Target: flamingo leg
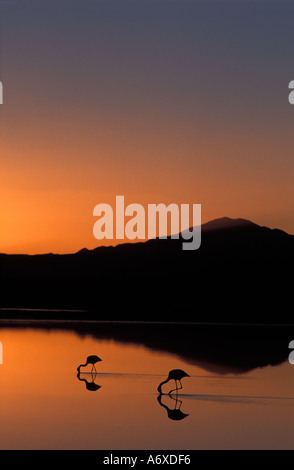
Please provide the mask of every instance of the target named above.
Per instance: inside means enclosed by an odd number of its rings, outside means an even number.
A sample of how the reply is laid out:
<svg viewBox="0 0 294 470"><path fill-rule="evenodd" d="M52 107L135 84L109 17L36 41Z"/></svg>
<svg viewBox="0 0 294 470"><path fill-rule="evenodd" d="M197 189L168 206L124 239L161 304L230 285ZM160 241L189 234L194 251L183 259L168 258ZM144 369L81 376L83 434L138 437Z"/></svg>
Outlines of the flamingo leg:
<svg viewBox="0 0 294 470"><path fill-rule="evenodd" d="M169 394L173 392L173 391L177 391L175 392L178 393L178 390L182 389L182 385L181 380L178 380L180 385L180 387L177 386L177 381L175 380L176 385L176 389L171 390L169 393Z"/></svg>
<svg viewBox="0 0 294 470"><path fill-rule="evenodd" d="M92 369L91 374L92 381L94 381L96 377L97 374L94 370L94 373Z"/></svg>
<svg viewBox="0 0 294 470"><path fill-rule="evenodd" d="M174 391L178 392L177 380L175 380L176 388L169 391L169 395L170 394Z"/></svg>
<svg viewBox="0 0 294 470"><path fill-rule="evenodd" d="M174 410L179 409L180 409L182 404L182 400L179 400L177 394L176 394L175 398L174 396L170 396L170 398L174 400L176 402L175 405Z"/></svg>
<svg viewBox="0 0 294 470"><path fill-rule="evenodd" d="M182 403L182 401L181 400L177 400L177 401L179 404L178 408L176 409L180 410Z"/></svg>

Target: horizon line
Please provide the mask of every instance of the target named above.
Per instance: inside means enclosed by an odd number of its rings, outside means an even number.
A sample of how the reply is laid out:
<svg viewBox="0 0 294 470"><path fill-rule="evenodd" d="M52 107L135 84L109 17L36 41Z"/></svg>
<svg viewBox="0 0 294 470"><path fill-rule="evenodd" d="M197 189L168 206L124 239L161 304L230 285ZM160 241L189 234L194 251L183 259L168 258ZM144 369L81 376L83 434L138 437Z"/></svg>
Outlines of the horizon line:
<svg viewBox="0 0 294 470"><path fill-rule="evenodd" d="M153 240L163 240L171 238L174 235L179 235L184 232L191 231L199 226L191 227L188 229L183 230L183 232L167 235L162 235L158 237L147 239L136 239L131 241L127 241L123 240L119 241L115 239L112 240L117 242L116 244L106 245L99 245L91 249L92 248L83 247L73 252L66 252L64 253L54 252L30 253L32 254L24 253L10 253L0 252L0 256L46 256L53 255L60 256L75 255L80 253L83 251L87 251L91 252L97 249L108 248L114 248L125 245L143 244L149 242ZM235 218L227 216L223 216L212 219L205 222L201 223L200 227L219 221L242 222L244 226L247 224L254 225L261 228L268 228L271 230L277 230L286 234L290 236L294 236L294 234L291 234L282 229L274 228L273 229L266 226L263 226L251 221L251 220L240 217ZM222 229L222 227L221 226L214 228L217 230ZM225 225L223 229L229 228L230 227Z"/></svg>

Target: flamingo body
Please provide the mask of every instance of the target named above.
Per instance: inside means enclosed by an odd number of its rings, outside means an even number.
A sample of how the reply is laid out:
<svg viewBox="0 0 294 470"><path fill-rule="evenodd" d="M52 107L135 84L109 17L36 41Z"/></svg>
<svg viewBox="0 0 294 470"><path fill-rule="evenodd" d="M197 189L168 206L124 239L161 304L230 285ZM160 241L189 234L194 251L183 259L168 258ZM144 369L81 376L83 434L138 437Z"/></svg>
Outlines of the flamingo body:
<svg viewBox="0 0 294 470"><path fill-rule="evenodd" d="M184 371L181 369L174 369L169 372L167 379L160 383L157 390L161 396L162 392L162 385L170 381L170 380L174 380L176 385L176 389L173 389L168 392L169 394L173 391L176 390L177 392L179 388L183 388L182 387L181 379L184 377L189 377L189 374L188 374ZM177 381L180 383L181 387L178 387L177 385Z"/></svg>
<svg viewBox="0 0 294 470"><path fill-rule="evenodd" d="M89 364L92 364L92 372L94 368L96 372L96 368L95 365L98 361L99 362L103 360L96 355L92 355L88 356L85 364L83 364L79 365L77 369L79 373L81 367L85 367Z"/></svg>

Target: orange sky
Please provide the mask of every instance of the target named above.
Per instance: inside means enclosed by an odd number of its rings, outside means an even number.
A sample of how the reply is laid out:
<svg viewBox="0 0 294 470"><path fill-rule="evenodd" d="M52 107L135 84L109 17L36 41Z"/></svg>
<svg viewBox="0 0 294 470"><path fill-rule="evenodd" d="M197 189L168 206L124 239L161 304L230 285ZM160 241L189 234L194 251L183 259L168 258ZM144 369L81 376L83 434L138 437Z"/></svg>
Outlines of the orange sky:
<svg viewBox="0 0 294 470"><path fill-rule="evenodd" d="M15 253L74 252L84 247L93 248L101 243L93 237L92 231L95 219L92 214L96 204L107 203L115 207L115 195L125 195L125 205L136 202L141 204L147 209L147 203L202 203L202 222L223 216L247 218L261 225L281 228L294 234L294 223L288 215L293 209L293 192L292 175L281 168L278 161L266 173L263 161L269 154L273 155L276 150L272 148L272 142L263 142L261 137L253 136L255 143L254 147L259 156L259 164L248 159L253 141L246 136L235 136L230 139L230 150L226 149L228 136L223 135L211 140L204 134L195 137L192 132L177 148L173 139L164 144L160 142L153 152L140 141L135 144L130 140L123 149L119 143L103 142L94 137L85 151L89 160L84 160L80 150L84 136L83 132L58 143L55 153L57 161L50 159L52 148L46 148L50 139L45 137L35 129L36 137L27 142L27 148L22 146L23 140L11 143L8 136L1 141L6 159L0 173L0 211L1 217L0 252ZM157 161L155 155L161 145L161 160ZM155 147L157 135L152 136L152 128L149 135ZM190 162L179 157L181 153L191 157ZM234 154L237 150L240 158L234 163ZM96 161L94 157L96 153L104 156ZM42 151L42 160L37 158ZM218 161L213 158L217 153ZM20 154L23 160L18 161Z"/></svg>
<svg viewBox="0 0 294 470"><path fill-rule="evenodd" d="M95 145L88 152L98 152L104 155L103 162L86 162L77 160L71 164L62 161L50 164L50 149L47 156L39 164L37 156L41 143L35 143L28 157L31 161L24 162L16 167L10 163L21 152L25 159L24 151L17 146L8 147L5 151L7 162L1 169L0 182L0 203L1 223L0 242L1 252L14 253L73 252L83 247L93 248L99 244L92 232L95 219L92 214L96 204L107 203L115 207L115 195L124 195L126 205L134 202L142 204L147 210L147 203L202 203L202 222L221 216L244 217L262 225L281 228L294 234L294 224L286 215L293 210L293 189L291 172L285 175L278 166L269 173L264 172L263 167L253 169L244 164L232 165L232 159L226 149L226 143L221 146L218 140L207 142L203 139L196 143L192 135L189 141L185 142L187 148L182 150L186 155L197 152L198 158L190 167L176 160L172 165L154 161L150 166L148 159L144 165L145 154L149 151L142 146L133 151L140 163L135 160L124 167L122 162L124 158L130 160L128 149L120 150L121 164L114 162L119 148L109 148L106 143ZM77 153L76 142L68 141L58 148L58 153L62 156ZM166 159L172 154L176 155L180 151L171 144L170 148L167 144L163 152ZM244 157L249 153L251 144L244 139L242 153ZM259 143L261 155L272 151L267 144L263 146ZM209 161L216 152L219 157L219 163L210 165ZM235 148L239 146L240 139L236 139ZM46 148L43 152L43 159L46 154Z"/></svg>
<svg viewBox="0 0 294 470"><path fill-rule="evenodd" d="M202 204L202 222L219 217L242 217L260 224L294 233L293 206L293 133L294 115L287 99L292 70L287 60L293 28L287 21L288 15L264 17L256 5L242 5L238 11L216 1L213 7L188 3L183 10L176 1L167 11L163 1L152 7L145 2L139 7L111 9L105 2L76 4L69 11L64 2L44 2L40 8L24 5L3 10L0 77L4 87L4 102L0 109L0 252L13 253L74 252L84 247L93 248L100 243L93 237L93 208L100 203L114 204L116 195L124 195L126 204L171 203ZM281 32L279 45L272 46L272 26ZM246 25L253 18L256 23L251 24L250 37Z"/></svg>

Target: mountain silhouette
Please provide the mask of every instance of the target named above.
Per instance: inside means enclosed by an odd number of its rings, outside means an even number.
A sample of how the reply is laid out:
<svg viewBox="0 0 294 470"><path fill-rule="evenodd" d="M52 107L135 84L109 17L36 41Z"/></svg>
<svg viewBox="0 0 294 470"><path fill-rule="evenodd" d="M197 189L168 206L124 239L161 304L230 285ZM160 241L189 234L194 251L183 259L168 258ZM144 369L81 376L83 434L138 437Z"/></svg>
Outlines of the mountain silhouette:
<svg viewBox="0 0 294 470"><path fill-rule="evenodd" d="M85 248L74 254L14 255L0 254L1 307L17 307L55 309L81 309L89 312L76 314L104 320L154 320L159 321L174 320L207 322L292 323L291 303L292 299L292 289L291 276L294 258L294 237L280 230L263 227L244 219L232 219L225 217L201 225L201 247L194 251L182 251L182 239L153 239L145 242L120 244L116 246L100 247L90 250Z"/></svg>

